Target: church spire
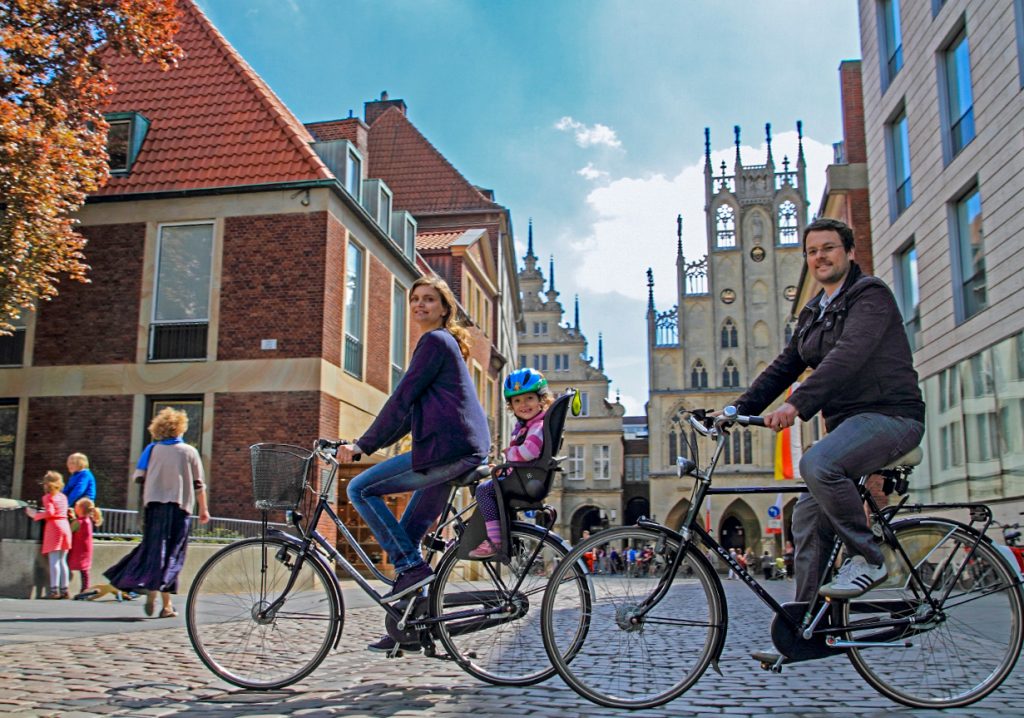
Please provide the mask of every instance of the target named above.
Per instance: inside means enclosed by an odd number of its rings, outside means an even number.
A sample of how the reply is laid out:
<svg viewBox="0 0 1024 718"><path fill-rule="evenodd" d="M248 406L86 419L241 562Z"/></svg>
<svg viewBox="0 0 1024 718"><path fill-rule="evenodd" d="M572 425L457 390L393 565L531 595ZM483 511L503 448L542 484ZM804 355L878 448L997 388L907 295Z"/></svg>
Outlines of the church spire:
<svg viewBox="0 0 1024 718"><path fill-rule="evenodd" d="M772 145L771 124L766 122L765 127L767 150L767 157L766 164L770 166L774 165L772 150Z"/></svg>
<svg viewBox="0 0 1024 718"><path fill-rule="evenodd" d="M653 312L655 307L653 294L654 282L652 269L650 267L647 269L648 301L648 311Z"/></svg>
<svg viewBox="0 0 1024 718"><path fill-rule="evenodd" d="M711 171L711 156L710 135L710 131L709 127L704 127L705 149L705 171Z"/></svg>
<svg viewBox="0 0 1024 718"><path fill-rule="evenodd" d="M804 155L803 142L802 121L798 120L796 124L798 135L798 149L797 162L798 166L805 164L805 159Z"/></svg>
<svg viewBox="0 0 1024 718"><path fill-rule="evenodd" d="M549 259L549 292L555 292L555 275L554 268L553 253Z"/></svg>
<svg viewBox="0 0 1024 718"><path fill-rule="evenodd" d="M574 329L578 334L580 330L579 307L579 298L578 294L575 295L574 310Z"/></svg>
<svg viewBox="0 0 1024 718"><path fill-rule="evenodd" d="M528 248L526 257L531 258L535 258L533 243L533 238L532 217L530 217L528 227Z"/></svg>
<svg viewBox="0 0 1024 718"><path fill-rule="evenodd" d="M598 347L598 370L602 372L604 371L603 354L603 334L599 332Z"/></svg>
<svg viewBox="0 0 1024 718"><path fill-rule="evenodd" d="M682 227L683 229L683 219L681 213L677 217L677 258L682 258L683 256Z"/></svg>
<svg viewBox="0 0 1024 718"><path fill-rule="evenodd" d="M740 146L741 141L740 138L740 125L734 125L735 162L738 168L742 165L741 159Z"/></svg>

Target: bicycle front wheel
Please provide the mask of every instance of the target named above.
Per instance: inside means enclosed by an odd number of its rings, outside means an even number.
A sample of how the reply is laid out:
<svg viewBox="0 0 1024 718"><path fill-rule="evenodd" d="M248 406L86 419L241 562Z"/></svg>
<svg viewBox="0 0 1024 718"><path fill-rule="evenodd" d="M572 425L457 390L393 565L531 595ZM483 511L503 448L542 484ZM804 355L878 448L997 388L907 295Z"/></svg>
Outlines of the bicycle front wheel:
<svg viewBox="0 0 1024 718"><path fill-rule="evenodd" d="M724 627L721 587L705 561L688 551L663 595L656 597L667 578L665 569L644 575L630 569L620 573L589 575L579 569L584 554L604 545L607 550L652 547L659 565L669 566L680 549L679 543L658 532L638 527L624 527L602 531L576 546L553 574L544 597L542 621L544 644L551 661L564 681L583 697L602 706L635 709L659 706L679 696L698 680L712 660ZM642 610L646 600L654 601L649 610ZM588 597L586 604L578 599L581 594ZM586 582L586 592L579 584Z"/></svg>
<svg viewBox="0 0 1024 718"><path fill-rule="evenodd" d="M532 685L551 677L555 673L543 648L540 625L540 603L551 573L560 565L568 551L557 536L532 526L517 524L510 529L510 562L468 560L460 558L458 545L450 547L438 563L435 580L430 589L431 617L441 620L436 624L436 634L444 647L466 672L492 684L520 686ZM576 582L577 591L585 591L585 583ZM585 602L586 596L578 595L576 601Z"/></svg>
<svg viewBox="0 0 1024 718"><path fill-rule="evenodd" d="M922 708L949 708L967 706L994 691L1011 672L1021 651L1023 606L1019 583L1003 558L984 539L971 554L978 534L961 525L940 519L914 519L892 527L910 562L889 546L882 546L890 576L885 583L857 599L838 603L841 625L853 628L846 633L847 640L884 644L850 648L849 658L860 675L880 693L907 706ZM912 576L911 565L939 605L931 608L918 581ZM877 625L912 617L914 621L891 626Z"/></svg>
<svg viewBox="0 0 1024 718"><path fill-rule="evenodd" d="M299 551L293 544L277 538L262 539L256 538L237 542L217 553L202 567L189 593L186 609L186 623L191 643L203 663L221 679L243 688L268 690L284 687L303 679L322 662L330 650L342 619L342 609L335 596L334 579L320 563L309 557L296 569ZM272 611L268 610L287 588L294 572L295 580L281 605Z"/></svg>

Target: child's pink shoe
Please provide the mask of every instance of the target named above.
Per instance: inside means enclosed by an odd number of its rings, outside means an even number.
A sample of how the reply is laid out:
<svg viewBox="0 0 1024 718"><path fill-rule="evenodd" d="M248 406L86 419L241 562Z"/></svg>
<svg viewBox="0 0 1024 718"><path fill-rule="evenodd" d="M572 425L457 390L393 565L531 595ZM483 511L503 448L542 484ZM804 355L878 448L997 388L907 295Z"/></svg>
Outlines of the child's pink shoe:
<svg viewBox="0 0 1024 718"><path fill-rule="evenodd" d="M500 544L496 544L489 539L484 539L479 546L469 552L468 557L472 559L485 559L494 557L500 550Z"/></svg>

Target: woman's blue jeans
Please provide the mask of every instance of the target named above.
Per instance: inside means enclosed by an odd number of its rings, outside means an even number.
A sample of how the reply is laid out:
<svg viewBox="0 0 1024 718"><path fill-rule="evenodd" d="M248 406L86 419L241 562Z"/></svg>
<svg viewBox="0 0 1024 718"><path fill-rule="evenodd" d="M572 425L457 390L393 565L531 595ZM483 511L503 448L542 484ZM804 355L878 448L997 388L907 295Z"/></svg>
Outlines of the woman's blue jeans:
<svg viewBox="0 0 1024 718"><path fill-rule="evenodd" d="M382 547L387 553L397 573L401 573L424 563L418 546L426 533L441 513L448 497L447 482L486 462L486 455L469 456L419 472L413 470L411 453L406 453L381 462L354 477L348 485L347 494L354 507L366 522ZM413 494L400 520L396 519L385 503L383 496L409 492Z"/></svg>

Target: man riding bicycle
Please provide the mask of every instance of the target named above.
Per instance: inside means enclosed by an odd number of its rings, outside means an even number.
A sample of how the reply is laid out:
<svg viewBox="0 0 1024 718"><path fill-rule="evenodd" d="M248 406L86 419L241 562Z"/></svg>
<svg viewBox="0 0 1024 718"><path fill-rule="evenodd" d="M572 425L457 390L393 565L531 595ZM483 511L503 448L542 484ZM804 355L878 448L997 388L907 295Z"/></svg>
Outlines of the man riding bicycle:
<svg viewBox="0 0 1024 718"><path fill-rule="evenodd" d="M826 567L835 534L843 540L847 558L831 582L820 588L820 595L836 598L853 598L884 582L887 576L883 556L871 532L855 482L861 476L878 469L916 447L923 435L925 410L902 318L891 291L880 279L865 275L854 260L854 234L844 222L819 218L804 228L803 243L808 272L823 288L801 311L794 334L785 349L734 403L743 414L759 414L809 367L814 370L780 407L764 415L765 424L776 431L792 426L797 416L807 421L821 411L829 433L804 454L798 469L809 490L797 503L792 516L795 547L796 601L811 602Z"/></svg>

